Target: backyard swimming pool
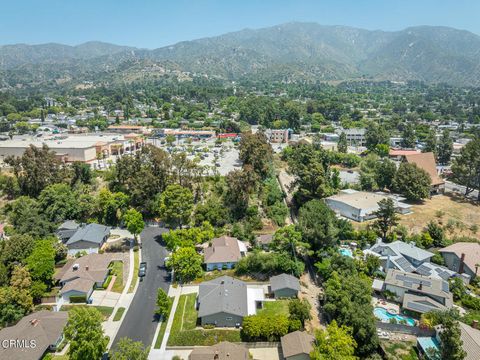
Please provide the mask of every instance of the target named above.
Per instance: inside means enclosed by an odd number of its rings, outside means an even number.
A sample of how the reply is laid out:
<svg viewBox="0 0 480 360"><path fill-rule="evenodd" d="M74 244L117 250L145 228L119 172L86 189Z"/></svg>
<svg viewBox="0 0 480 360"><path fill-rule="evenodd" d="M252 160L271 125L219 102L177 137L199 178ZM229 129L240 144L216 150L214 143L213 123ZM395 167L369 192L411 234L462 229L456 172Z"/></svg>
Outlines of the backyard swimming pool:
<svg viewBox="0 0 480 360"><path fill-rule="evenodd" d="M341 255L346 256L353 258L353 255L351 250L347 248L340 248L339 251Z"/></svg>
<svg viewBox="0 0 480 360"><path fill-rule="evenodd" d="M397 322L397 323L401 323L402 320L407 322L405 323L410 326L414 326L416 321L412 318L403 315L395 314L390 314L385 308L379 307L375 307L374 312L375 317L383 322L388 323L390 322L390 319L395 318Z"/></svg>

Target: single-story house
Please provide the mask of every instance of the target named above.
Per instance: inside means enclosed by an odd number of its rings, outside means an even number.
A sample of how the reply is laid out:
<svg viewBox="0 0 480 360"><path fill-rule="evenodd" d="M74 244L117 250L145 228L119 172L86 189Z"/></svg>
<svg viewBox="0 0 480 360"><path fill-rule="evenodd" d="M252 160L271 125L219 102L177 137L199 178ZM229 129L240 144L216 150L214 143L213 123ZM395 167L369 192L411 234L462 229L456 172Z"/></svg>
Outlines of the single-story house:
<svg viewBox="0 0 480 360"><path fill-rule="evenodd" d="M416 165L425 171L430 175L431 179L431 194L436 194L444 192L445 185L445 181L439 177L438 172L436 166L435 155L431 152L425 152L427 153L408 154L404 156L404 160L408 163L412 163Z"/></svg>
<svg viewBox="0 0 480 360"><path fill-rule="evenodd" d="M300 289L300 284L298 278L288 274L279 274L281 275L274 276L270 278L270 286L269 288L271 294L272 292L275 298L290 298L297 297Z"/></svg>
<svg viewBox="0 0 480 360"><path fill-rule="evenodd" d="M305 332L296 331L281 337L281 346L284 359L289 360L310 360L310 354L313 349L313 344L315 340L314 336L311 335Z"/></svg>
<svg viewBox="0 0 480 360"><path fill-rule="evenodd" d="M388 194L380 193L374 193L349 189L344 189L339 192L339 194L325 198L325 202L336 214L355 221L361 222L372 219L376 217L375 212L380 209L378 203L382 200L390 198L394 201L396 211L401 214L406 214L411 212L411 206L402 202L405 198Z"/></svg>
<svg viewBox="0 0 480 360"><path fill-rule="evenodd" d="M383 291L387 290L395 295L395 300L401 303L403 308L420 313L425 313L432 310L444 310L453 307L453 297L449 290L449 285L447 281L440 279L428 277L422 275L405 272L393 269L388 270L384 283Z"/></svg>
<svg viewBox="0 0 480 360"><path fill-rule="evenodd" d="M451 270L461 274L467 274L471 278L476 277L480 261L480 243L459 242L439 250L445 261L445 265Z"/></svg>
<svg viewBox="0 0 480 360"><path fill-rule="evenodd" d="M188 358L190 360L250 360L250 355L248 350L244 345L239 345L225 341L216 344L211 346L199 347L194 347Z"/></svg>
<svg viewBox="0 0 480 360"><path fill-rule="evenodd" d="M213 239L211 243L204 251L204 262L206 265L206 270L210 271L218 269L232 269L240 259L246 255L247 249L244 243L233 237L223 236L218 238Z"/></svg>
<svg viewBox="0 0 480 360"><path fill-rule="evenodd" d="M98 251L106 241L110 234L110 227L103 225L97 224L91 223L93 224L86 224L80 225L70 238L66 241L66 245L68 249L68 254L72 256L78 253L78 252L97 253Z"/></svg>
<svg viewBox="0 0 480 360"><path fill-rule="evenodd" d="M73 236L80 226L76 221L72 220L67 220L58 227L57 231L57 235L62 242L65 243Z"/></svg>
<svg viewBox="0 0 480 360"><path fill-rule="evenodd" d="M198 316L201 320L201 325L212 324L218 327L239 327L243 321L243 317L248 316L248 294L246 284L242 281L227 276L223 276L210 281L204 282L199 285L199 291L197 300Z"/></svg>
<svg viewBox="0 0 480 360"><path fill-rule="evenodd" d="M68 313L63 311L57 312L44 310L32 313L24 317L15 325L0 330L0 359L19 360L33 360L42 359L44 355L47 351L55 351L57 347L63 340L63 331L68 319Z"/></svg>
<svg viewBox="0 0 480 360"><path fill-rule="evenodd" d="M108 267L112 260L109 255L103 254L92 253L76 259L69 259L60 271L56 273L54 277L61 284L60 295L63 302L70 302L70 296L85 296L87 301L90 297L95 287L101 287L106 280L110 271Z"/></svg>

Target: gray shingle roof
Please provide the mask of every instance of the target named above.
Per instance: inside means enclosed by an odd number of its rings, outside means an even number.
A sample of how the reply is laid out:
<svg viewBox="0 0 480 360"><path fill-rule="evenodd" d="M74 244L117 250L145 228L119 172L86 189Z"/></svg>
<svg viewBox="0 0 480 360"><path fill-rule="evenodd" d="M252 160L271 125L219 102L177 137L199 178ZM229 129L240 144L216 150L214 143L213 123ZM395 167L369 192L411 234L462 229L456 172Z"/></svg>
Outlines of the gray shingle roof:
<svg viewBox="0 0 480 360"><path fill-rule="evenodd" d="M285 335L281 339L281 343L283 355L285 358L294 356L296 355L305 354L309 355L313 349L312 345L315 339L313 336L305 332L297 331Z"/></svg>
<svg viewBox="0 0 480 360"><path fill-rule="evenodd" d="M241 316L247 316L248 314L247 287L245 283L239 280L227 276L223 276L213 280L201 283L199 287L199 294L198 298L199 306L199 317L202 317L223 312L230 314Z"/></svg>
<svg viewBox="0 0 480 360"><path fill-rule="evenodd" d="M282 289L287 289L285 288L292 289L298 291L300 290L300 285L299 280L295 277L291 275L287 274L279 274L281 275L274 276L270 278L271 287L272 291L276 291Z"/></svg>
<svg viewBox="0 0 480 360"><path fill-rule="evenodd" d="M417 247L412 243L408 243L401 241L397 241L390 243L383 243L376 244L369 249L382 255L393 255L392 252L397 255L407 256L418 261L423 261L428 259L434 255L433 253L427 251Z"/></svg>
<svg viewBox="0 0 480 360"><path fill-rule="evenodd" d="M36 340L36 347L14 348L5 348L0 345L0 359L21 360L40 359L49 346L55 344L62 333L68 319L68 313L63 311L55 312L43 310L28 315L22 318L16 325L5 328L0 331L0 344L2 340Z"/></svg>
<svg viewBox="0 0 480 360"><path fill-rule="evenodd" d="M67 246L68 245L81 241L92 242L90 243L101 244L104 238L110 233L110 227L98 224L89 224L79 228L70 238L67 242Z"/></svg>
<svg viewBox="0 0 480 360"><path fill-rule="evenodd" d="M224 341L219 343L212 346L204 347L195 347L189 356L189 360L249 360L249 352L247 348L243 346L228 342Z"/></svg>

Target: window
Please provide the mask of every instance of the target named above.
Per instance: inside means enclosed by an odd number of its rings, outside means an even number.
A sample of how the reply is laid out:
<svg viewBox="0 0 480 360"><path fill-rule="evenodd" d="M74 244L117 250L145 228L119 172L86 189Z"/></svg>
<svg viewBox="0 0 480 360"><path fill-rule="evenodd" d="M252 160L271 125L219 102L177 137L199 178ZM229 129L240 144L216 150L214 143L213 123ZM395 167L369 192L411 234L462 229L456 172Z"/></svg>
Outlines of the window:
<svg viewBox="0 0 480 360"><path fill-rule="evenodd" d="M230 321L234 319L231 317L226 317L226 321Z"/></svg>

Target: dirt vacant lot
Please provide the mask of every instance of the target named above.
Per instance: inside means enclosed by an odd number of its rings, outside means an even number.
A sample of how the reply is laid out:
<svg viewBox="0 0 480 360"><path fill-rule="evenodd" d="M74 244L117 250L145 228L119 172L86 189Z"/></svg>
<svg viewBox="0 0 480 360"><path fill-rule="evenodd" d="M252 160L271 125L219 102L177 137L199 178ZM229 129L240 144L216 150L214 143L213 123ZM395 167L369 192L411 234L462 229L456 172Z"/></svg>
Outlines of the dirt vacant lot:
<svg viewBox="0 0 480 360"><path fill-rule="evenodd" d="M460 236L470 236L480 239L480 230L475 233L470 230L470 227L475 224L480 226L480 206L470 201L466 201L461 198L443 195L438 195L424 201L422 204L412 206L413 213L406 215L400 216L400 224L407 226L410 232L417 233L423 230L430 220L439 221L445 226L450 222L457 225L453 227L451 232L447 232L447 237ZM440 212L442 215L440 218Z"/></svg>

